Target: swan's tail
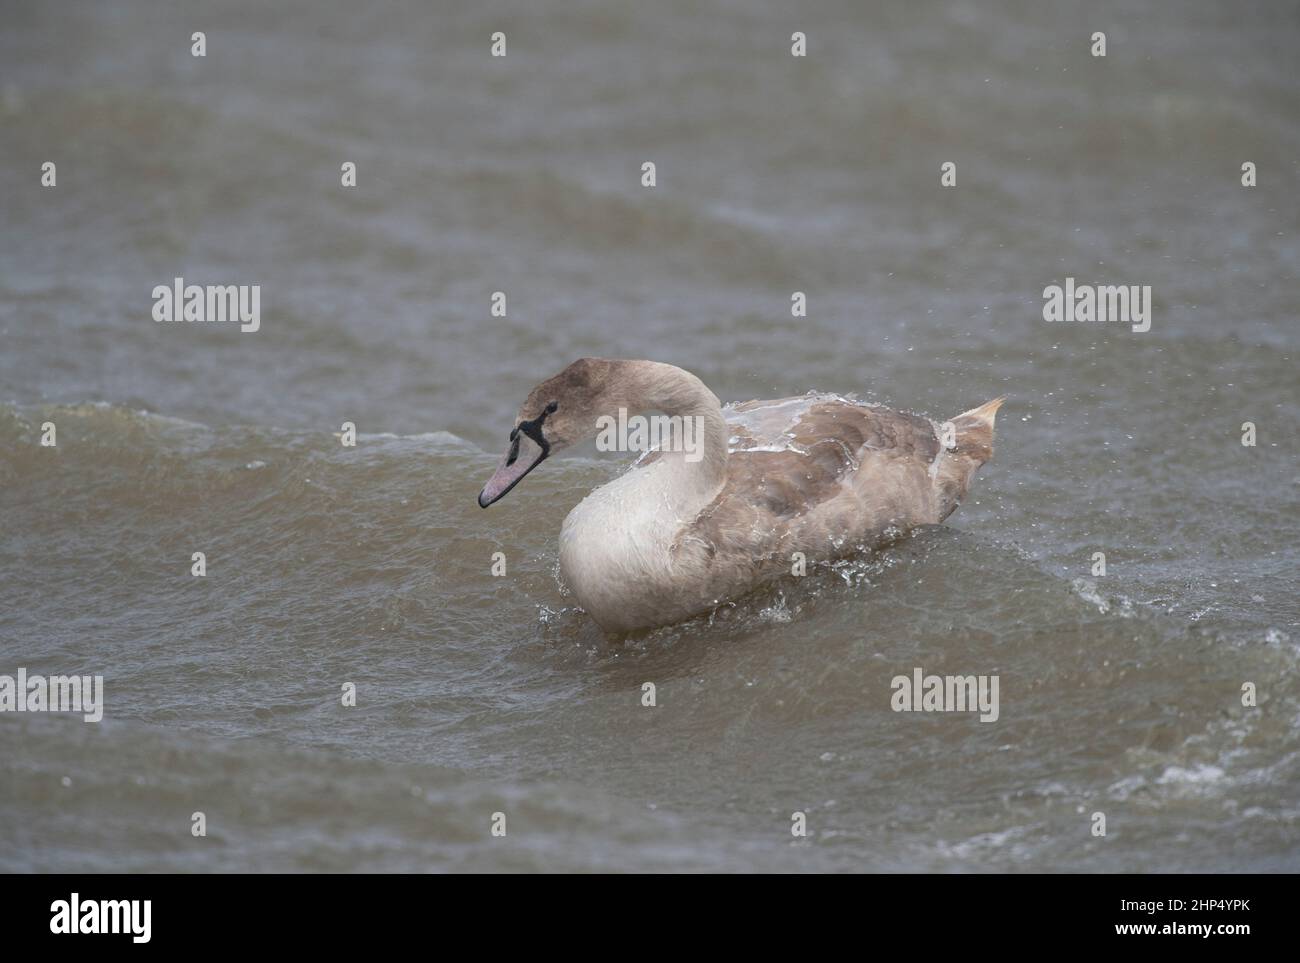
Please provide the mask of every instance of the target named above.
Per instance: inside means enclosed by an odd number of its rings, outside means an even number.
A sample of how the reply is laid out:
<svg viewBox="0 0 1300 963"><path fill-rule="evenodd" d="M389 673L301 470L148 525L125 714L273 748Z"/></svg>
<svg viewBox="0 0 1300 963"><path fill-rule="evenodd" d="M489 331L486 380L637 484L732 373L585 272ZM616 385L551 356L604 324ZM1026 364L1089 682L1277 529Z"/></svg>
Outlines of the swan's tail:
<svg viewBox="0 0 1300 963"><path fill-rule="evenodd" d="M999 397L955 417L941 427L941 441L953 443L942 449L935 464L935 490L939 521L953 512L966 495L971 479L980 466L992 457L995 418L1006 397Z"/></svg>

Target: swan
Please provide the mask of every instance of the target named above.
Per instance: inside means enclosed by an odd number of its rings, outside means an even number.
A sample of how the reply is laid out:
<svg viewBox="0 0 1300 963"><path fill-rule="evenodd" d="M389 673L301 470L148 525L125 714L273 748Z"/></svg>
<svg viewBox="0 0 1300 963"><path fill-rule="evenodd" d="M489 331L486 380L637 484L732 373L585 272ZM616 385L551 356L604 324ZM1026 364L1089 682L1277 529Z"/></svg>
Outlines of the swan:
<svg viewBox="0 0 1300 963"><path fill-rule="evenodd" d="M710 610L793 568L791 559L827 560L882 546L917 526L941 523L960 503L976 470L991 457L995 415L1004 399L997 398L943 423L826 393L723 406L698 377L674 365L651 361L582 358L534 388L517 413L508 448L477 498L483 509L502 498L550 455L607 431L614 418L626 425L627 413L660 412L675 429L658 449L644 453L630 470L587 495L565 518L560 535L559 558L562 576L585 612L607 631L619 633L672 624ZM698 444L691 446L688 426L694 428Z"/></svg>

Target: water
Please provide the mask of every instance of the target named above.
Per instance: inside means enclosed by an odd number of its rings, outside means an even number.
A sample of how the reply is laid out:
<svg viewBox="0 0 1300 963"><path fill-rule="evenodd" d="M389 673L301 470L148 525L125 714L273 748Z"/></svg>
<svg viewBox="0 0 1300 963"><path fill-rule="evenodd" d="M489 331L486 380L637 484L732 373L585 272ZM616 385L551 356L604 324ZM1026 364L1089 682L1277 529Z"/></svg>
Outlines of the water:
<svg viewBox="0 0 1300 963"><path fill-rule="evenodd" d="M1298 25L1293 4L943 4L921 17L912 3L714 4L143 3L3 4L0 44L0 672L103 673L107 705L102 724L66 715L0 714L0 870L1300 870L1300 669L1296 433ZM621 457L552 459L488 512L474 503L529 388L581 355L655 358L689 367L727 401L835 391L944 418L1003 393L996 455L950 522L883 553L773 586L701 620L625 640L604 637L558 582L555 539L566 511L628 461ZM261 284L262 328L153 323L150 290L178 275L198 284ZM1153 286L1152 330L1041 320L1043 288L1065 279ZM1001 719L889 711L891 678L924 671L1001 676ZM794 29L809 33L809 58L788 56ZM1092 31L1108 30L1108 58L1088 55ZM496 29L508 33L507 59L486 55ZM808 318L789 317L794 290L808 293ZM207 31L207 58L189 56L192 31ZM488 315L493 291L508 293L508 317ZM343 161L358 164L357 188L338 185ZM957 189L937 186L946 160L957 163ZM343 421L359 426L355 450L338 444ZM43 161L57 162L57 188L39 186ZM1240 187L1242 162L1257 164L1259 187ZM39 446L42 422L57 423L57 448ZM644 160L657 163L658 187L639 186ZM493 812L507 813L508 837L489 835ZM192 552L206 552L208 576L190 576ZM793 812L807 813L809 836L791 837ZM190 836L193 812L207 814L207 839ZM1241 706L1242 683L1258 686L1259 707ZM1257 447L1240 445L1242 422L1257 424ZM1107 837L1091 836L1091 813L1106 813ZM641 706L642 683L657 684L657 707Z"/></svg>

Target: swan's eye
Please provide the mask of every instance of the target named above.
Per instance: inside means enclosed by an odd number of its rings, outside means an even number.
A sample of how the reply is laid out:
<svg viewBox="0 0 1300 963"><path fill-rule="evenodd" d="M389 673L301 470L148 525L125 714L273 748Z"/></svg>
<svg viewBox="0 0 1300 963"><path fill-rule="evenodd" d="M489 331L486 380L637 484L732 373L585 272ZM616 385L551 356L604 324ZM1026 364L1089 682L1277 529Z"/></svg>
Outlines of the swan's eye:
<svg viewBox="0 0 1300 963"><path fill-rule="evenodd" d="M558 408L558 402L552 400L546 407L546 413L554 413Z"/></svg>

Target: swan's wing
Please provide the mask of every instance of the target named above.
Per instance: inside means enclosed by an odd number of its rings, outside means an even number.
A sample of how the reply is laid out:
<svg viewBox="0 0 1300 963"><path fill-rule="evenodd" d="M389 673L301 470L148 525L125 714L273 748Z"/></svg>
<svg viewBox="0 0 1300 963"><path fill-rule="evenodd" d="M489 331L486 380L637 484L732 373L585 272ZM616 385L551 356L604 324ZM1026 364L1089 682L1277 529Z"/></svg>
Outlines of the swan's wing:
<svg viewBox="0 0 1300 963"><path fill-rule="evenodd" d="M741 565L746 556L756 565L776 554L800 550L828 554L896 526L903 528L932 519L934 491L929 471L941 448L930 420L882 407L863 405L835 397L810 397L750 403L727 410L733 433L726 486L682 537L702 547L710 557L724 556Z"/></svg>

